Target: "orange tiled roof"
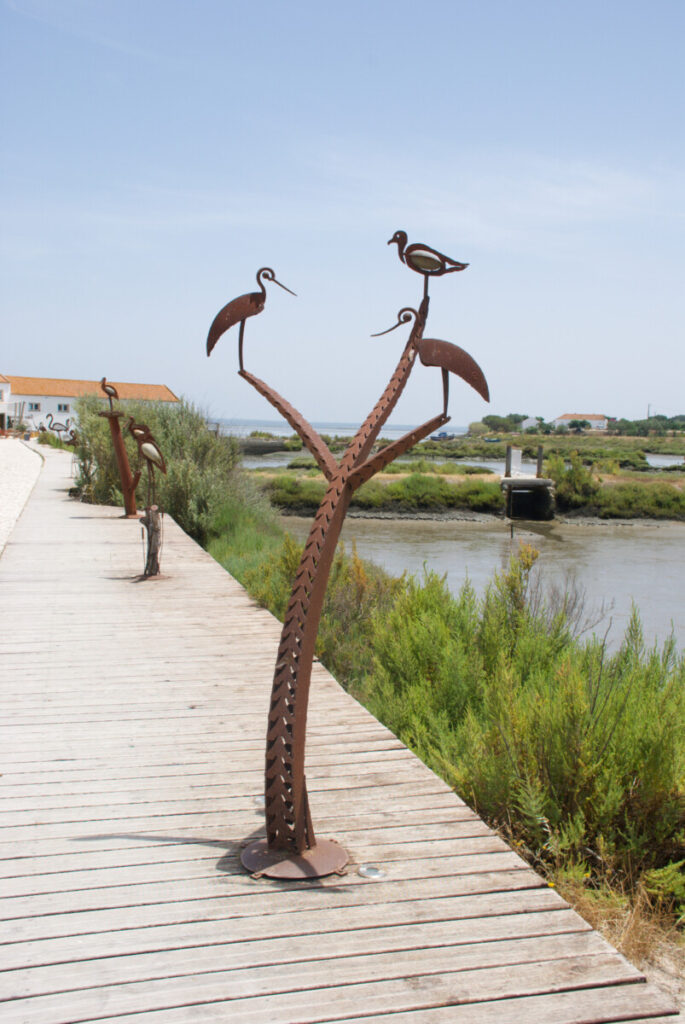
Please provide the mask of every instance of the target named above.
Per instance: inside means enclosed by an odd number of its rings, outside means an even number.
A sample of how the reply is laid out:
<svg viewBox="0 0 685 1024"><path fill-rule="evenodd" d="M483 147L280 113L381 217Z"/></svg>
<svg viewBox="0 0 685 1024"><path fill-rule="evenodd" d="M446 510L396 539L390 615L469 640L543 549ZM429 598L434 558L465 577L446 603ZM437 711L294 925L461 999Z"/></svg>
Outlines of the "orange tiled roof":
<svg viewBox="0 0 685 1024"><path fill-rule="evenodd" d="M14 395L34 395L64 397L78 397L88 395L94 395L105 398L98 381L28 377L7 375L5 379L10 385ZM121 400L132 400L170 402L179 402L178 398L166 385L143 384L107 381L116 387Z"/></svg>
<svg viewBox="0 0 685 1024"><path fill-rule="evenodd" d="M1 374L0 375L0 382L3 383L10 383L10 381L5 377Z"/></svg>
<svg viewBox="0 0 685 1024"><path fill-rule="evenodd" d="M604 420L608 418L604 415L598 414L564 414L556 418L560 420L574 420L574 419L591 421L594 420Z"/></svg>

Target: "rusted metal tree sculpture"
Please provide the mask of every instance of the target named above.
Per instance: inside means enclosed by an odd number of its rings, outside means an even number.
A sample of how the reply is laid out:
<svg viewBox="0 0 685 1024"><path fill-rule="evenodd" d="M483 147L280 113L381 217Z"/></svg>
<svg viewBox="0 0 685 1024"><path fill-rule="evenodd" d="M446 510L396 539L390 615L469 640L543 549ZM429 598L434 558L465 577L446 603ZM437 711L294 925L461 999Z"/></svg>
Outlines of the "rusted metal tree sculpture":
<svg viewBox="0 0 685 1024"><path fill-rule="evenodd" d="M100 416L108 420L124 498L125 514L127 518L137 518L137 513L135 495L136 484L133 479L128 458L121 431L120 420L125 413L113 409L113 399L118 399L118 393L115 386L107 382L106 377L102 377L100 387L109 400L109 411L99 413Z"/></svg>
<svg viewBox="0 0 685 1024"><path fill-rule="evenodd" d="M280 878L315 878L343 869L348 859L345 850L332 840L316 840L309 805L304 768L308 701L315 644L329 575L345 515L355 491L399 456L447 422L448 372L453 372L471 384L488 401L488 387L480 368L466 352L451 343L423 337L428 311L427 278L465 267L424 246L413 246L424 254L425 265L405 259L408 266L425 276L424 294L418 311L408 307L400 311L396 326L412 323L410 334L395 370L384 391L338 462L313 426L270 386L244 369L241 356L240 375L265 397L298 434L328 481L328 487L314 519L295 578L285 617L277 657L268 718L265 773L266 839L253 842L242 852L242 864L252 872ZM443 378L443 412L373 454L374 443L400 398L418 356L425 365L441 367ZM216 316L208 337L208 353L222 333L245 316L227 316L234 304L230 303ZM406 234L397 232L393 240L406 245Z"/></svg>
<svg viewBox="0 0 685 1024"><path fill-rule="evenodd" d="M160 448L147 424L137 423L130 416L127 423L128 431L136 442L138 449L138 466L133 481L134 491L141 477L141 460L145 461L148 479L147 502L145 513L141 521L147 532L147 551L143 579L153 578L160 574L160 556L162 535L161 514L156 502L155 467L163 474L167 472L165 460Z"/></svg>

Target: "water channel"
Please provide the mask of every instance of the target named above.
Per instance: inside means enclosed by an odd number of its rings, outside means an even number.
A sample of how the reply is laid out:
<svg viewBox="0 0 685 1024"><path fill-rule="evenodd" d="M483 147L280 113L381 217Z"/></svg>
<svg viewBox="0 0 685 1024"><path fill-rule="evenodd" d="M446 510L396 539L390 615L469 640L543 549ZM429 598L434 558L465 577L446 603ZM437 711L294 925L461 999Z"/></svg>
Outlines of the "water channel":
<svg viewBox="0 0 685 1024"><path fill-rule="evenodd" d="M421 576L424 567L446 575L450 589L457 593L467 577L481 595L493 574L504 566L520 540L532 544L541 552L538 560L543 584L562 587L571 579L585 591L587 609L607 608L606 616L593 630L602 637L609 628L608 645L614 650L619 644L629 619L633 600L639 609L646 642L663 641L673 629L680 650L685 648L685 596L683 592L683 564L685 557L685 524L636 521L618 523L556 520L550 523L516 523L512 541L509 524L502 520L482 517L478 520L347 519L342 538L349 549L355 541L358 553L398 576L404 571ZM283 516L280 521L299 540L305 540L312 520L303 517Z"/></svg>

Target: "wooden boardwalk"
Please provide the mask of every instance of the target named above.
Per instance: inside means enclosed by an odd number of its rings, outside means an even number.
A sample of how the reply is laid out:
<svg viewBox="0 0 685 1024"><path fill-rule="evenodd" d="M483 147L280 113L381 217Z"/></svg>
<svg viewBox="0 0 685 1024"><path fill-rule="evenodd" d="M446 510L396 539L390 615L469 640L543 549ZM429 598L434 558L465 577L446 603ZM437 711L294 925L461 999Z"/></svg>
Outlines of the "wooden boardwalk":
<svg viewBox="0 0 685 1024"><path fill-rule="evenodd" d="M315 883L279 883L249 878L239 867L240 844L263 833L261 794L266 716L279 624L253 604L239 585L167 519L161 581L136 584L132 578L142 569L140 527L111 509L76 504L65 497L71 456L48 451L46 465L0 561L3 630L0 645L0 1020L5 1024L63 1024L67 1022L285 1024L362 1021L366 1024L520 1024L674 1020L672 1002L596 934L406 748L316 665L312 690L307 771L315 825L320 835L337 838L351 852L348 874ZM380 866L385 877L372 881L358 873L363 862Z"/></svg>

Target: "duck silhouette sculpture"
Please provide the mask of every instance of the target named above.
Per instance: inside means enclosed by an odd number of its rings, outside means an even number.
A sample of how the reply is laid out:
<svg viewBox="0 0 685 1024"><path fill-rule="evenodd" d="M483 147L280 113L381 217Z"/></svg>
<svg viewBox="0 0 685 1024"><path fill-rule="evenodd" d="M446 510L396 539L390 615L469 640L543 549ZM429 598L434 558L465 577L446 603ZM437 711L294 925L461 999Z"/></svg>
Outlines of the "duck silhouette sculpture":
<svg viewBox="0 0 685 1024"><path fill-rule="evenodd" d="M469 264L457 261L422 243L413 243L407 246L408 238L406 231L397 230L387 244L397 244L399 258L407 267L424 276L424 296L428 295L428 277L436 277L466 269Z"/></svg>

